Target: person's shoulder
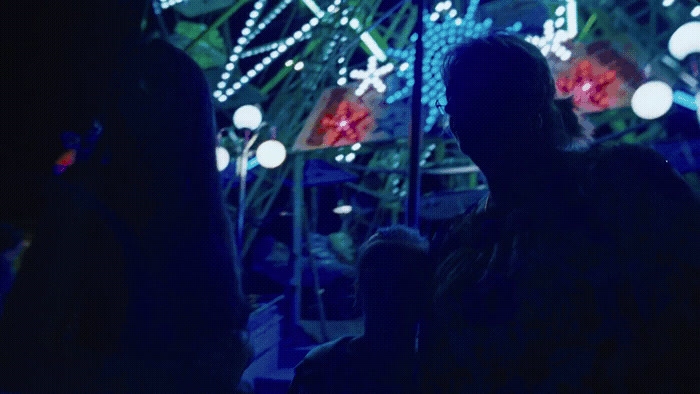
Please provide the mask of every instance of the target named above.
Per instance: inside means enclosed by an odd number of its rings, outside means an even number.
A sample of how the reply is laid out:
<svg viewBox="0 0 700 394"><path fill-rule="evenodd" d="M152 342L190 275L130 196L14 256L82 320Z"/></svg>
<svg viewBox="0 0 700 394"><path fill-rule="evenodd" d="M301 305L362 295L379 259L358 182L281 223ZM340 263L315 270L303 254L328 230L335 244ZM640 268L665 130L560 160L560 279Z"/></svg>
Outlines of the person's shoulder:
<svg viewBox="0 0 700 394"><path fill-rule="evenodd" d="M647 146L635 144L619 143L620 144L603 145L592 149L592 153L588 156L593 158L593 164L600 172L605 171L611 174L619 174L630 175L636 178L645 177L669 177L680 178L679 174L668 162L663 156L653 149Z"/></svg>
<svg viewBox="0 0 700 394"><path fill-rule="evenodd" d="M156 38L154 39L146 40L139 43L136 47L140 57L150 60L159 59L169 59L169 61L174 61L178 66L187 65L196 66L196 62L185 52L166 41L161 39Z"/></svg>
<svg viewBox="0 0 700 394"><path fill-rule="evenodd" d="M651 166L662 167L668 169L672 168L664 157L653 149L644 145L624 143L618 143L614 144L602 145L593 149L597 158L600 163L608 163L618 165L628 166L632 165L637 166Z"/></svg>
<svg viewBox="0 0 700 394"><path fill-rule="evenodd" d="M347 368L342 368L347 363L349 356L349 344L353 337L342 337L335 340L319 345L308 353L304 358L294 369L295 375L290 387L289 393L317 393L326 392L337 384L343 380L337 374L347 372Z"/></svg>
<svg viewBox="0 0 700 394"><path fill-rule="evenodd" d="M590 169L593 180L599 184L595 186L612 188L625 193L630 192L642 192L663 195L667 198L693 200L694 196L690 188L680 175L668 162L663 156L651 148L646 146L633 144L614 144L616 145L602 146L598 147L591 155Z"/></svg>
<svg viewBox="0 0 700 394"><path fill-rule="evenodd" d="M346 336L325 343L318 346L310 351L296 368L303 368L311 366L329 366L329 362L335 364L336 360L345 356L349 353L348 345L353 338L350 336Z"/></svg>

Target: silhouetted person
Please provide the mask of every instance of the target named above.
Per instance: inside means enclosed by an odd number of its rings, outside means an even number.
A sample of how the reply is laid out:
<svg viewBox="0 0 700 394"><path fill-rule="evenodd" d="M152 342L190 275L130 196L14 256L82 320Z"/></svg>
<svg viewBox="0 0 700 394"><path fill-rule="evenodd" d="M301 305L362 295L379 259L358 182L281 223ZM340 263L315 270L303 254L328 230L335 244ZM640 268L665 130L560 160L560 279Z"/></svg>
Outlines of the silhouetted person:
<svg viewBox="0 0 700 394"><path fill-rule="evenodd" d="M295 369L295 377L290 388L290 393L395 393L416 392L418 384L416 342L418 324L422 320L427 303L427 291L434 268L428 258L428 242L416 230L403 226L394 226L380 229L359 248L357 260L358 266L357 294L365 314L365 330L363 335L358 337L346 336L322 345L311 351Z"/></svg>
<svg viewBox="0 0 700 394"><path fill-rule="evenodd" d="M74 127L89 127L96 120L103 128L96 150L68 169L49 185L43 219L6 302L0 329L1 345L0 391L154 392L233 392L250 355L244 331L249 312L242 296L229 220L225 214L214 154L216 130L208 86L201 70L185 53L160 40L142 40L119 25L135 27L137 20L112 20L123 13L124 2L116 2L110 7L98 1L91 19L74 44L74 54L84 51L84 57L72 59L77 64L66 100L74 100L66 116ZM95 58L110 62L93 64Z"/></svg>
<svg viewBox="0 0 700 394"><path fill-rule="evenodd" d="M444 73L450 126L464 152L480 167L487 179L490 192L475 211L454 227L437 255L443 261L437 270L433 325L427 328L429 382L437 392L540 391L673 391L698 389L699 330L698 231L698 202L682 179L660 156L646 147L627 145L572 149L572 137L578 137L570 113L560 113L570 107L554 101L555 86L545 59L536 47L516 37L497 34L459 45L447 55Z"/></svg>

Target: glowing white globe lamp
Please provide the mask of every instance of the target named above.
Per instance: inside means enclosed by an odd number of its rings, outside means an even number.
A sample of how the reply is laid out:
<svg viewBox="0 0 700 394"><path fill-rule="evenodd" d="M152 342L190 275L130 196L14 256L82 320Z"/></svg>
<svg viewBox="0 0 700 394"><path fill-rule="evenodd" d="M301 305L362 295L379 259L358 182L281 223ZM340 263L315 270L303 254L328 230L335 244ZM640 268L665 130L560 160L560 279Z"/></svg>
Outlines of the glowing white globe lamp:
<svg viewBox="0 0 700 394"><path fill-rule="evenodd" d="M216 155L216 163L218 171L223 171L229 165L230 161L230 155L227 149L223 148L225 147L218 146L215 151Z"/></svg>
<svg viewBox="0 0 700 394"><path fill-rule="evenodd" d="M670 86L664 82L660 81L651 81L643 84L636 90L632 97L631 102L632 109L635 114L641 118L649 120L658 118L664 115L671 107L673 103L673 92Z"/></svg>
<svg viewBox="0 0 700 394"><path fill-rule="evenodd" d="M337 207L333 208L333 212L339 215L344 215L348 214L352 212L352 206L350 205L344 204L342 205L338 205Z"/></svg>
<svg viewBox="0 0 700 394"><path fill-rule="evenodd" d="M700 52L700 21L691 21L680 26L671 36L668 43L668 49L672 56L679 60L683 60L688 55L695 52Z"/></svg>
<svg viewBox="0 0 700 394"><path fill-rule="evenodd" d="M235 110L233 117L233 122L236 128L241 129L247 129L254 130L258 128L262 122L262 114L260 110L257 106L251 105L244 105Z"/></svg>
<svg viewBox="0 0 700 394"><path fill-rule="evenodd" d="M273 139L265 141L259 145L256 151L256 155L258 162L262 167L270 169L275 168L282 164L286 157L286 149L282 143Z"/></svg>

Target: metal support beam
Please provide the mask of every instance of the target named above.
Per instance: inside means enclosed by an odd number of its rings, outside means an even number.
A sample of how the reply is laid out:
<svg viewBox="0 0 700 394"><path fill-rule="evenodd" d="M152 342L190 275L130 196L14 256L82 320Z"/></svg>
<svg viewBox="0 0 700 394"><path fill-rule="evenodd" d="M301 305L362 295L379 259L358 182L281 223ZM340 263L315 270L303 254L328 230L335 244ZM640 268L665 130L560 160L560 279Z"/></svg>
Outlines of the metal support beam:
<svg viewBox="0 0 700 394"><path fill-rule="evenodd" d="M418 228L420 196L420 177L419 156L421 152L422 136L423 134L421 113L422 105L421 101L422 95L422 82L423 76L422 67L424 54L423 39L423 24L422 11L424 8L424 0L412 0L419 11L419 14L416 20L415 32L417 33L416 48L416 55L414 67L414 83L412 96L411 111L410 153L409 166L409 182L407 216L407 226Z"/></svg>
<svg viewBox="0 0 700 394"><path fill-rule="evenodd" d="M233 5L210 25L206 30L201 33L185 47L184 51L187 52L192 48L205 36L212 31L217 28L231 17L238 9L250 0L240 0Z"/></svg>
<svg viewBox="0 0 700 394"><path fill-rule="evenodd" d="M292 279L292 283L295 288L294 301L294 321L297 326L301 319L301 294L302 286L301 279L304 262L302 254L303 206L304 193L303 192L303 183L304 153L298 153L294 155L294 168L293 177L294 181L293 188L293 243L294 265L294 271Z"/></svg>

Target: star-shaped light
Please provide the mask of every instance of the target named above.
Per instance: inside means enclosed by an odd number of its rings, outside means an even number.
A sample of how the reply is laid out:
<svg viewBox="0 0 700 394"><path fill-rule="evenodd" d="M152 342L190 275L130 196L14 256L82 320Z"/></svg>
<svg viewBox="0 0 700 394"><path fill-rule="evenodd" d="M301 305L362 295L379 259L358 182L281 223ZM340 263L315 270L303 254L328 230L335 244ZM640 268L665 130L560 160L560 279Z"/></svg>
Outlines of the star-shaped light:
<svg viewBox="0 0 700 394"><path fill-rule="evenodd" d="M594 74L593 64L588 60L583 60L576 66L573 77L562 77L556 80L556 87L562 92L566 94L573 94L574 102L579 108L583 105L592 104L599 110L609 108L611 104L611 95L614 96L617 92L618 86L612 83L616 81L616 74L615 70L608 70L598 66L598 73Z"/></svg>
<svg viewBox="0 0 700 394"><path fill-rule="evenodd" d="M444 102L445 88L441 75L444 57L452 46L469 38L475 38L487 35L493 22L489 17L480 22L475 22L474 17L479 0L471 0L464 17L458 17L458 13L449 1L441 2L437 4L433 13L423 12L424 29L424 49L422 95L421 101L424 106L428 106L428 112L424 122L424 131L429 132L441 114L435 105L437 100ZM386 51L388 56L399 61L399 66L396 75L401 79L405 80L405 84L390 94L386 101L390 104L410 96L412 92L415 57L415 47L401 49L390 48ZM522 23L518 21L505 30L514 32L520 30ZM416 42L417 38L415 32L410 41Z"/></svg>
<svg viewBox="0 0 700 394"><path fill-rule="evenodd" d="M224 102L256 77L271 64L277 60L285 57L285 53L293 46L300 42L311 38L318 34L316 27L323 23L331 24L338 20L341 26L348 25L359 34L362 41L373 53L381 59L384 55L378 45L369 33L365 31L358 19L349 19L348 15L352 7L343 5L347 0L334 0L332 4L327 7L326 11L321 10L314 0L301 0L315 14L310 20L287 37L252 48L249 47L251 43L287 7L291 4L294 0L279 0L278 4L262 18L262 13L266 6L268 0L256 0L240 35L235 42L232 52L214 92L213 97L220 102ZM233 70L237 68L239 60L260 55L264 55L260 61L240 76L237 80L233 80ZM338 42L348 41L348 37L343 32L337 32L330 40L323 60L327 61L334 47L339 47ZM287 59L292 62L284 66L289 67L294 66L295 71L300 71L303 67L303 62ZM160 0L165 2L178 1L182 0Z"/></svg>
<svg viewBox="0 0 700 394"><path fill-rule="evenodd" d="M323 145L328 146L338 146L351 144L362 141L365 137L368 129L372 128L374 123L374 119L370 114L369 109L360 104L347 101L341 101L335 113L331 114L327 114L321 119L318 131L323 137Z"/></svg>
<svg viewBox="0 0 700 394"><path fill-rule="evenodd" d="M360 80L361 82L357 89L355 91L355 95L362 96L372 85L379 93L383 93L386 89L386 84L380 79L394 69L394 64L389 63L377 68L378 64L377 58L371 55L368 59L367 70L352 70L349 75L352 79Z"/></svg>

